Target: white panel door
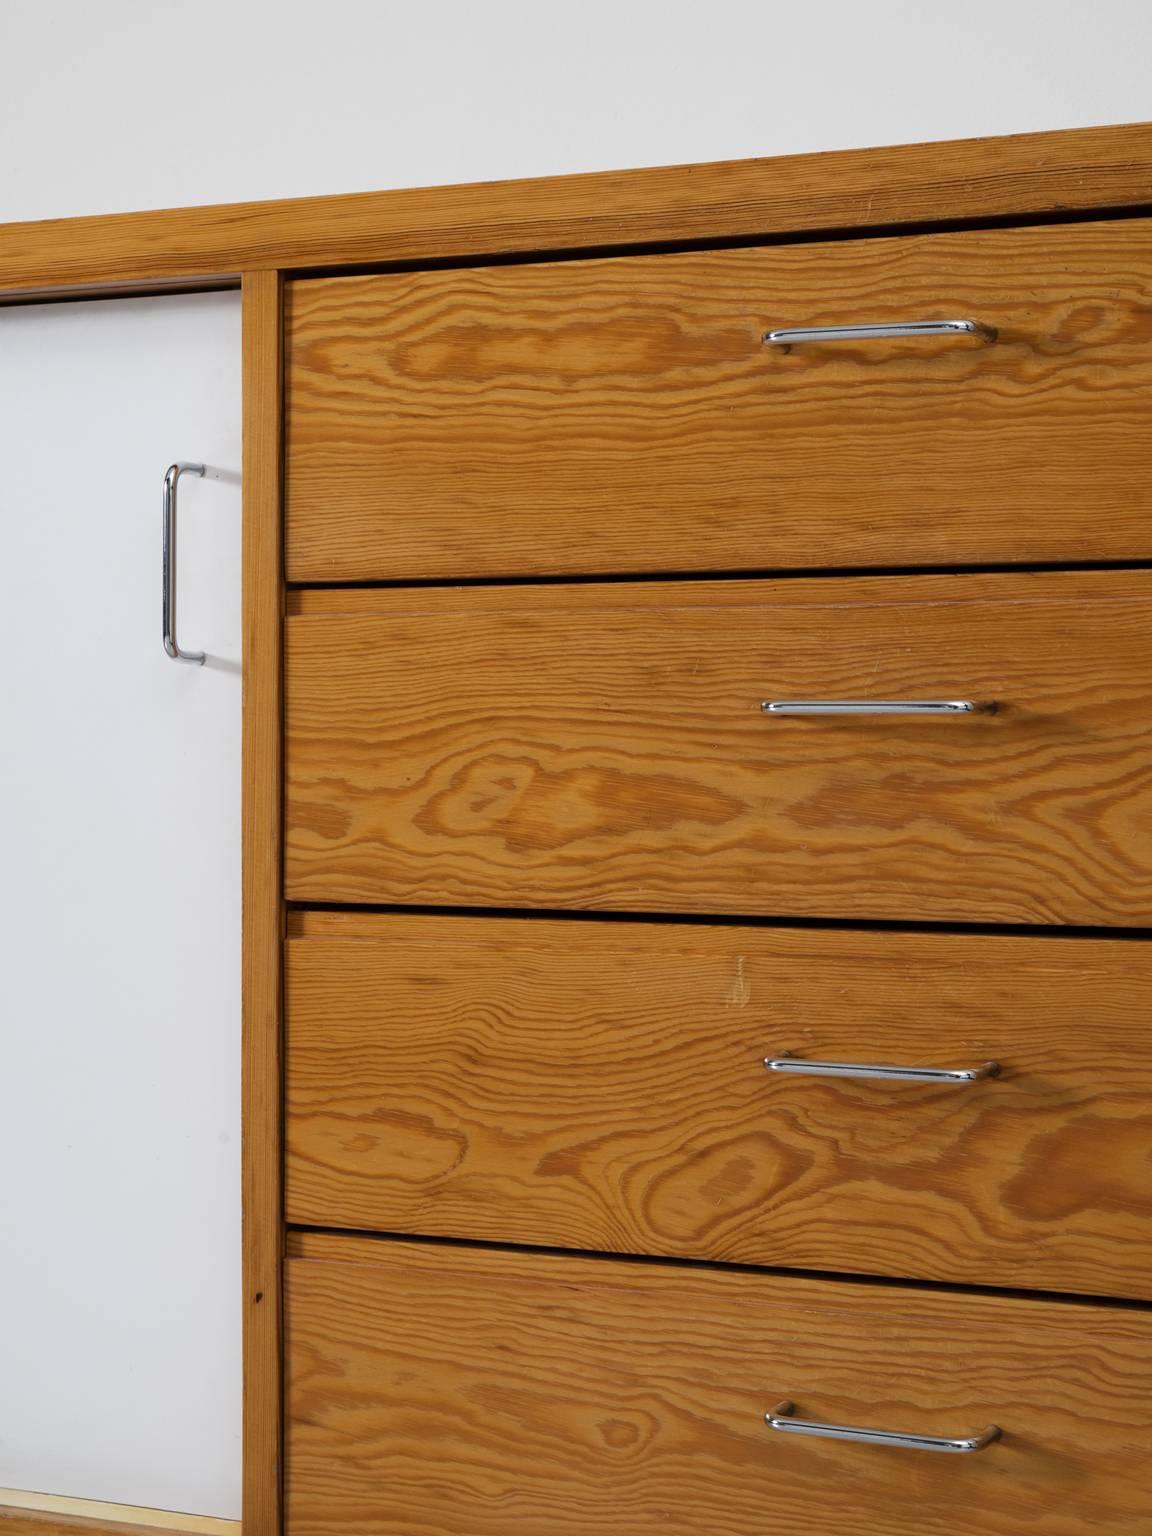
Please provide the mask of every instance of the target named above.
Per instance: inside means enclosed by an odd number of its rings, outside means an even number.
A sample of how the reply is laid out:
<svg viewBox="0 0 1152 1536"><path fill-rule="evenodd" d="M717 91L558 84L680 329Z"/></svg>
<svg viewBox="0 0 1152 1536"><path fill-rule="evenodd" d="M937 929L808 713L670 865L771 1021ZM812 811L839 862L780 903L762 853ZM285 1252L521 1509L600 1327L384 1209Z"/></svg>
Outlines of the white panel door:
<svg viewBox="0 0 1152 1536"><path fill-rule="evenodd" d="M230 293L45 305L0 310L0 1120L0 1486L231 1517L239 1514L240 1436L239 1053L240 977L240 296ZM169 660L161 643L161 486L172 460L205 460L210 477L180 482L179 643L208 653L204 667Z"/></svg>

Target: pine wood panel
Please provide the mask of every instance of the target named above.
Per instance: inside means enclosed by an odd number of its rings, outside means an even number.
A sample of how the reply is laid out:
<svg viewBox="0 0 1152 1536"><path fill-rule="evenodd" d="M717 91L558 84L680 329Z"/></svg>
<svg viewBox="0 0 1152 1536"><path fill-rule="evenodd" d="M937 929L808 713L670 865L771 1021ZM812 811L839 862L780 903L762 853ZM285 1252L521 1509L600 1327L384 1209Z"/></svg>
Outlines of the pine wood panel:
<svg viewBox="0 0 1152 1536"><path fill-rule="evenodd" d="M659 1530L666 1536L760 1536L766 1528L831 1536L1084 1536L1089 1532L1144 1533L1152 1516L1152 1440L1146 1385L1152 1365L1152 1314L1140 1311L569 1258L454 1251L450 1248L316 1238L295 1244L306 1257L289 1259L288 1536L509 1536L634 1536ZM1004 1438L976 1455L952 1456L787 1436L768 1430L762 1416L785 1398L811 1419L947 1436L972 1435L995 1422Z"/></svg>
<svg viewBox="0 0 1152 1536"><path fill-rule="evenodd" d="M244 395L242 884L243 888L242 1007L243 1027L242 1060L244 1363L243 1536L278 1536L281 1526L282 1313L281 1308L282 1205L281 963L283 927L282 874L282 648L281 395L282 361L281 282L277 272L248 275L242 290Z"/></svg>
<svg viewBox="0 0 1152 1536"><path fill-rule="evenodd" d="M1152 951L1146 943L428 917L329 915L301 918L288 943L287 1218L305 1224L1152 1298L1152 1036L1139 1022L1152 1016ZM784 1076L766 1071L762 1059L787 1053L822 1060L965 1068L999 1060L1000 1078L958 1087Z"/></svg>
<svg viewBox="0 0 1152 1536"><path fill-rule="evenodd" d="M338 279L293 283L288 303L287 573L294 582L547 574L1101 560L1152 556L1152 493L1142 451L1152 426L1152 311L1148 304L1152 223L1133 221ZM999 329L994 345L957 337L763 346L766 327L971 317Z"/></svg>
<svg viewBox="0 0 1152 1536"><path fill-rule="evenodd" d="M296 901L445 904L1022 923L1146 924L1152 916L1152 765L1147 752L1147 684L1152 672L1152 574L1141 572L814 580L299 594L287 623L286 891ZM768 698L964 698L999 701L999 714L951 718L767 719L759 704Z"/></svg>
<svg viewBox="0 0 1152 1536"><path fill-rule="evenodd" d="M1152 203L1152 124L1133 124L1001 137L569 176L0 224L0 295L233 275L252 270L303 268L540 250L586 249L611 245L884 226L902 223L1111 209Z"/></svg>

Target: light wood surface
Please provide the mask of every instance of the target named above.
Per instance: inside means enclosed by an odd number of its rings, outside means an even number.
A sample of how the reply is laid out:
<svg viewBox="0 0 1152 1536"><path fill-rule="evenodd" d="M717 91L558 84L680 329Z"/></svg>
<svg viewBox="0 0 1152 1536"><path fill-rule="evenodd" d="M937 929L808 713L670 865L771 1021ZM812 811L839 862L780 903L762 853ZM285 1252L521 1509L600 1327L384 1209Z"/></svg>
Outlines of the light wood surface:
<svg viewBox="0 0 1152 1536"><path fill-rule="evenodd" d="M548 588L298 593L287 623L287 894L299 901L447 904L1011 923L1144 924L1152 918L1152 762L1148 754L1148 678L1152 670L1152 573L1129 572L626 584ZM759 705L769 699L991 699L999 713L949 718L766 718Z"/></svg>
<svg viewBox="0 0 1152 1536"><path fill-rule="evenodd" d="M0 1505L0 1536L199 1536L207 1527L195 1524L159 1524L101 1516L88 1517L56 1512L20 1508L8 1509ZM241 1522L218 1521L216 1525L228 1528L229 1536L240 1536Z"/></svg>
<svg viewBox="0 0 1152 1536"><path fill-rule="evenodd" d="M274 268L303 268L540 250L563 251L648 242L701 240L939 221L1115 209L1152 203L1152 124L1130 125L583 175L169 210L0 225L0 293L224 276Z"/></svg>
<svg viewBox="0 0 1152 1536"><path fill-rule="evenodd" d="M282 773L282 620L283 604L281 514L281 281L274 271L246 276L243 289L244 420L243 616L243 1033L242 1088L243 1116L244 1455L243 1536L276 1536L280 1529L282 1158L281 1139Z"/></svg>
<svg viewBox="0 0 1152 1536"><path fill-rule="evenodd" d="M1147 302L1152 223L1129 221L337 279L292 283L288 297L286 518L288 579L298 582L584 573L1145 559L1152 555L1152 491L1141 456L1152 425L1152 315ZM973 318L998 329L995 344L957 336L764 346L769 327Z"/></svg>
<svg viewBox="0 0 1152 1536"><path fill-rule="evenodd" d="M765 1529L833 1536L1043 1536L1135 1536L1146 1531L1152 1476L1147 1380L1152 1366L1152 1314L1141 1311L661 1266L316 1237L297 1239L287 1267L289 1347L287 1530L290 1536L345 1536L392 1531L408 1536L631 1536L660 1530L667 1536L761 1536ZM785 1398L809 1419L942 1436L974 1435L994 1422L1004 1439L973 1455L947 1455L787 1436L767 1429L762 1416Z"/></svg>
<svg viewBox="0 0 1152 1536"><path fill-rule="evenodd" d="M287 945L287 1213L294 1223L1034 1288L1152 1298L1152 1036L1132 1022L1152 1016L1152 951L1146 943L387 915L310 914L297 919ZM788 1054L818 1060L970 1069L996 1059L1000 1077L957 1087L769 1074L762 1059Z"/></svg>
<svg viewBox="0 0 1152 1536"><path fill-rule="evenodd" d="M129 1505L4 1488L0 1488L0 1531L5 1536L148 1536L162 1531L167 1536L240 1536L242 1522Z"/></svg>

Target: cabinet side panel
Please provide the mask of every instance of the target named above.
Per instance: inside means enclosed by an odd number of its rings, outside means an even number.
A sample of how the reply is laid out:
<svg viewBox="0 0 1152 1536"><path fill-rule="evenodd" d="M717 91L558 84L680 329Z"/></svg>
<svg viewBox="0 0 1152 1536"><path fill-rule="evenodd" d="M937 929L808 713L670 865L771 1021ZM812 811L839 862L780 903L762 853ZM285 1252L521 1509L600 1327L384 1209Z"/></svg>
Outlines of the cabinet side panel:
<svg viewBox="0 0 1152 1536"><path fill-rule="evenodd" d="M243 1519L245 1536L275 1536L280 1522L281 1330L280 1275L282 1243L281 1194L281 676L282 578L281 549L281 283L277 272L258 272L245 277L243 288L244 531L243 536L243 1091L244 1294L244 1467Z"/></svg>

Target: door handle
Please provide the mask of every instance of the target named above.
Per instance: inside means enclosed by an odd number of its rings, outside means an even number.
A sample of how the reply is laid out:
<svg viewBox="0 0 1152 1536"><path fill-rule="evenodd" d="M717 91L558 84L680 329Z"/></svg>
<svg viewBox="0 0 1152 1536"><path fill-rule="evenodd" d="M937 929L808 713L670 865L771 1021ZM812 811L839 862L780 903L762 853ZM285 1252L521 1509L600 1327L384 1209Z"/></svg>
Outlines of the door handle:
<svg viewBox="0 0 1152 1536"><path fill-rule="evenodd" d="M969 1084L998 1076L1000 1072L999 1062L991 1061L969 1068L943 1069L860 1063L847 1063L799 1058L786 1053L776 1057L765 1058L764 1065L769 1071L789 1074L937 1084Z"/></svg>
<svg viewBox="0 0 1152 1536"><path fill-rule="evenodd" d="M888 1431L803 1420L795 1417L795 1405L790 1402L782 1402L765 1415L765 1421L771 1429L788 1433L875 1445L953 1454L970 1454L981 1450L1001 1437L1001 1429L995 1425L990 1425L976 1435L954 1438Z"/></svg>
<svg viewBox="0 0 1152 1536"><path fill-rule="evenodd" d="M162 547L162 634L164 650L171 659L197 665L204 665L206 653L183 650L179 647L176 636L177 604L177 517L178 483L183 473L203 478L207 467L201 463L176 462L165 473L163 491Z"/></svg>
<svg viewBox="0 0 1152 1536"><path fill-rule="evenodd" d="M790 347L796 343L869 340L941 336L975 336L988 343L995 342L998 333L994 327L969 319L948 319L944 320L909 321L783 328L767 331L762 338L763 344Z"/></svg>
<svg viewBox="0 0 1152 1536"><path fill-rule="evenodd" d="M769 700L761 704L762 712L770 716L961 716L996 713L997 705L993 701L949 700Z"/></svg>

